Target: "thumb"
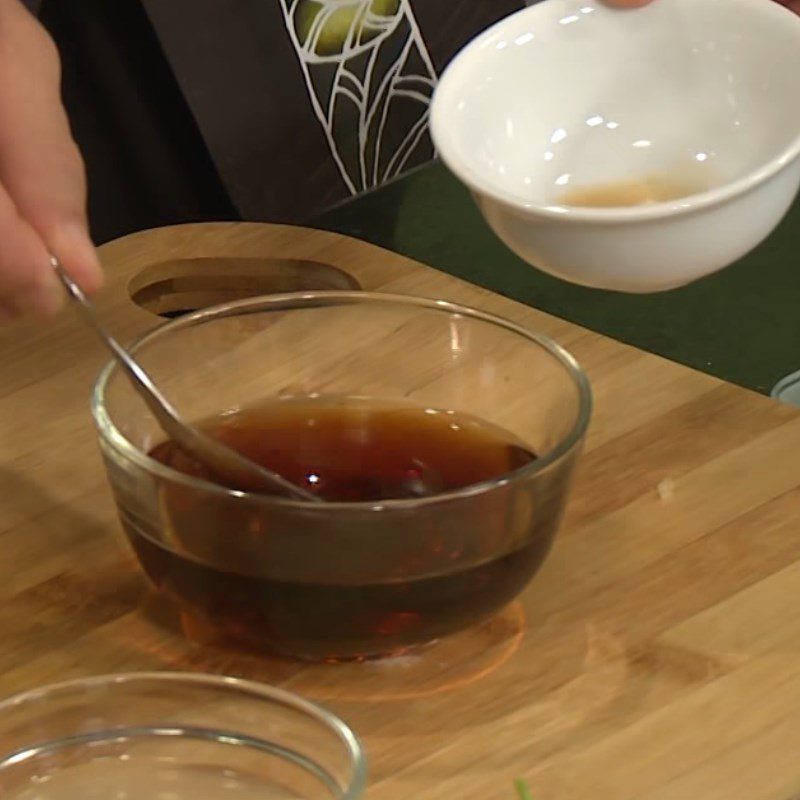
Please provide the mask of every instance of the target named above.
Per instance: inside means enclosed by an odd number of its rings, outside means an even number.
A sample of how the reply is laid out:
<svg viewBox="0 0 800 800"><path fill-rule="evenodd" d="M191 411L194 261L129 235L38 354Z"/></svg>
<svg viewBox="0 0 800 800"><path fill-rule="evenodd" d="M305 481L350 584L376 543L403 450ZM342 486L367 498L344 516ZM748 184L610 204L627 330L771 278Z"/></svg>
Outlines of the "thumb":
<svg viewBox="0 0 800 800"><path fill-rule="evenodd" d="M48 155L39 159L39 165L29 164L25 168L19 158L12 168L5 169L0 158L0 175L19 212L39 235L50 253L56 256L64 268L85 291L91 293L102 284L102 269L89 233L85 210L86 189L83 164L76 147L68 140L59 146L54 143L40 151Z"/></svg>
<svg viewBox="0 0 800 800"><path fill-rule="evenodd" d="M83 162L72 138L68 120L60 99L60 64L55 46L33 17L21 7L7 6L4 10L7 33L0 52L0 184L15 208L19 220L17 232L26 227L41 241L37 248L29 246L26 252L40 251L36 258L27 259L30 281L53 287L45 253L48 249L57 257L67 272L89 293L98 288L102 281L100 264L89 235L86 214L86 186Z"/></svg>

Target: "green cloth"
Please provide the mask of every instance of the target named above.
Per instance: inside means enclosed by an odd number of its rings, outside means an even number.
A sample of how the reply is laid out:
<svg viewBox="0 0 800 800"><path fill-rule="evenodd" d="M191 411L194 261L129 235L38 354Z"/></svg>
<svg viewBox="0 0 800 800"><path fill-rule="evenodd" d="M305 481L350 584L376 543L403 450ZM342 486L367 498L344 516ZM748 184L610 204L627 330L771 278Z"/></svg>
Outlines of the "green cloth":
<svg viewBox="0 0 800 800"><path fill-rule="evenodd" d="M507 250L483 221L467 191L437 162L388 185L333 209L313 221L315 225L370 241L522 302L627 343L766 394L780 377L800 367L800 202L796 203L777 231L753 253L724 271L680 289L656 295L626 295L577 287L540 273Z"/></svg>

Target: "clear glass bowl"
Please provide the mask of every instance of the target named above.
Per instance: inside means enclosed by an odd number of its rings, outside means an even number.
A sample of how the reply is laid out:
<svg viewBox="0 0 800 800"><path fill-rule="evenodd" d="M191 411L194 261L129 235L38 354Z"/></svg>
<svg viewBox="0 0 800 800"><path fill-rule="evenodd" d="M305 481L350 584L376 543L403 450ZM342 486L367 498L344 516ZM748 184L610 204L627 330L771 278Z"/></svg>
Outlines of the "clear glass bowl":
<svg viewBox="0 0 800 800"><path fill-rule="evenodd" d="M355 800L363 795L366 771L365 758L356 736L341 720L325 710L290 693L249 681L208 675L156 672L111 675L77 680L34 690L0 702L0 795L9 800L211 800Z"/></svg>
<svg viewBox="0 0 800 800"><path fill-rule="evenodd" d="M186 419L201 420L272 398L291 396L359 397L469 414L506 430L539 456L535 461L489 481L428 497L378 502L308 503L236 492L177 472L146 455L163 438L151 414L120 372L110 364L98 379L92 404L101 447L122 524L146 573L154 584L205 625L254 646L308 659L371 657L395 652L460 630L498 611L521 591L546 557L560 521L590 415L591 395L586 377L569 353L545 337L493 315L439 301L362 292L319 292L265 297L219 306L184 316L149 333L130 348Z"/></svg>

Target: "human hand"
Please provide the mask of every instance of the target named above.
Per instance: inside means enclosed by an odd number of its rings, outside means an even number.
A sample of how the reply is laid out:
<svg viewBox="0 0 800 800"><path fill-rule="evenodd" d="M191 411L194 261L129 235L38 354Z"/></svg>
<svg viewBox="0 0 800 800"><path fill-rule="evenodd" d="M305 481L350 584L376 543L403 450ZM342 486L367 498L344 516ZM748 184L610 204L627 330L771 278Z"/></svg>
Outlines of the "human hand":
<svg viewBox="0 0 800 800"><path fill-rule="evenodd" d="M608 4L618 7L625 8L641 7L647 4L653 0L607 0ZM777 0L775 1L799 14L800 14L800 0Z"/></svg>
<svg viewBox="0 0 800 800"><path fill-rule="evenodd" d="M60 63L55 45L33 16L16 0L0 0L0 323L23 315L52 316L64 302L65 294L50 265L49 254L57 256L64 267L87 293L94 291L102 283L102 271L89 235L85 209L86 187L83 162L71 135L68 120L60 99Z"/></svg>

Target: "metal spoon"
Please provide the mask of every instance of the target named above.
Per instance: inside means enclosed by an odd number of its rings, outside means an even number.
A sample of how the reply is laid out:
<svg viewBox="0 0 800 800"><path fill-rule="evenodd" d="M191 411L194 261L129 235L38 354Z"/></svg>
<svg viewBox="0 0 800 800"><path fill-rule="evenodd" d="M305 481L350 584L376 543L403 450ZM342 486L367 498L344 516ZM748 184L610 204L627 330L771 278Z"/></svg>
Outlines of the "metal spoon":
<svg viewBox="0 0 800 800"><path fill-rule="evenodd" d="M321 502L320 498L285 479L281 476L255 463L235 450L183 422L177 413L156 387L146 372L106 330L98 321L93 306L80 288L69 276L55 257L51 257L51 265L70 296L76 303L86 321L113 355L117 363L145 402L165 434L184 451L211 469L221 481L234 487L267 494L276 494L306 501Z"/></svg>

